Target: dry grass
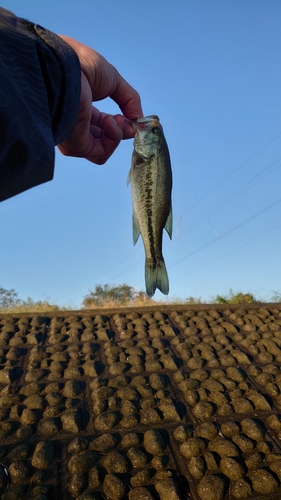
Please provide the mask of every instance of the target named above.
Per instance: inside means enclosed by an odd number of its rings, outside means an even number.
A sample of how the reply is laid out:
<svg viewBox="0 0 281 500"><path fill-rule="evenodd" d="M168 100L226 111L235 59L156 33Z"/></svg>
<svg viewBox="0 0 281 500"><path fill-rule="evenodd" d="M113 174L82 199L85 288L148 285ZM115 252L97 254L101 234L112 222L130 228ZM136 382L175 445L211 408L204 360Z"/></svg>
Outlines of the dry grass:
<svg viewBox="0 0 281 500"><path fill-rule="evenodd" d="M43 301L31 303L24 303L6 308L0 308L0 314L38 313L38 314L54 312L58 311L83 310L107 309L126 308L132 307L136 308L140 308L152 306L179 305L201 303L200 299L196 300L185 300L174 298L158 301L152 299L146 296L142 296L144 297L122 302L116 299L112 299L104 300L102 304L93 304L86 307L79 308L71 306L60 306Z"/></svg>
<svg viewBox="0 0 281 500"><path fill-rule="evenodd" d="M132 307L136 308L138 307L143 308L141 307L155 306L176 305L193 304L197 304L201 303L201 299L185 299L185 300L174 297L161 300L157 301L144 295L140 299L140 297L127 301L122 301L115 299L109 299L105 300L99 305L92 303L92 305L88 305L85 309L110 309L123 308L121 307L127 308Z"/></svg>
<svg viewBox="0 0 281 500"><path fill-rule="evenodd" d="M154 306L159 306L176 305L180 306L185 305L196 305L206 303L199 298L189 297L185 299L180 299L176 297L173 297L157 301L143 294L142 295L131 300L123 301L116 299L104 299L98 303L93 302L82 307L66 306L58 306L47 301L40 301L36 302L31 299L28 299L16 305L10 306L6 308L0 308L0 314L15 314L28 313L32 314L53 313L57 311L67 311L108 309L106 310L114 309L131 308L129 307L140 308ZM215 299L211 300L208 304L212 303L216 305L223 303L228 304L259 303L252 295L239 293L235 295L231 290L229 295L224 297L217 296ZM275 292L275 295L270 302L273 303L281 303L281 294Z"/></svg>
<svg viewBox="0 0 281 500"><path fill-rule="evenodd" d="M17 314L30 312L31 313L36 313L51 312L65 310L69 310L72 308L70 307L60 307L56 305L42 302L38 302L40 303L28 304L22 304L5 308L1 308L0 310L0 314Z"/></svg>

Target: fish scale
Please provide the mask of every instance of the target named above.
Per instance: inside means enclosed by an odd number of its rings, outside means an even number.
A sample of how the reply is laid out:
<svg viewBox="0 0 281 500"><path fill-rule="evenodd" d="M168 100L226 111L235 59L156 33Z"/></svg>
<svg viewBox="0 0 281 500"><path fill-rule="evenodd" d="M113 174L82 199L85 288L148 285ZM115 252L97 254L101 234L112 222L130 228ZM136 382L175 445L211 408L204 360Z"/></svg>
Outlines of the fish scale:
<svg viewBox="0 0 281 500"><path fill-rule="evenodd" d="M140 234L143 241L146 256L145 265L145 273L146 291L149 296L153 296L157 288L164 294L169 294L169 282L162 251L162 241L163 229L165 228L171 239L172 235L172 207L171 203L172 175L169 151L159 119L155 114L150 116L141 118L135 121L136 132L134 142L134 149L132 157L132 165L128 177L128 185L131 181L132 187L133 211L133 242L135 246Z"/></svg>

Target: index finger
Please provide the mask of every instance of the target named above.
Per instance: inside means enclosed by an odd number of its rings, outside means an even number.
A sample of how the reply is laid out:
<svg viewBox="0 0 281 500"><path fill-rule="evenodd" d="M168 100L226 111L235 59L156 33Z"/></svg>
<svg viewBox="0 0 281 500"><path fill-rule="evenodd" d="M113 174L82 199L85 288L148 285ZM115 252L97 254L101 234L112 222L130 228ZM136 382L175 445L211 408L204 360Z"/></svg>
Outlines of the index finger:
<svg viewBox="0 0 281 500"><path fill-rule="evenodd" d="M137 91L118 73L118 78L117 85L114 91L110 96L119 106L123 114L127 119L132 120L136 119L143 116L143 114L140 97Z"/></svg>

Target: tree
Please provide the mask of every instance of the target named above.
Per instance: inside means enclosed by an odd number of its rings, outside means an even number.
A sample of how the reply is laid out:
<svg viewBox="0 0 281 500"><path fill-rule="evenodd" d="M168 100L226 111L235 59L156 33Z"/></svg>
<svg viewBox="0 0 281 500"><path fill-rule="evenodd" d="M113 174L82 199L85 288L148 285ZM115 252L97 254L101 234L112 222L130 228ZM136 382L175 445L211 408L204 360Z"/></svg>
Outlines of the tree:
<svg viewBox="0 0 281 500"><path fill-rule="evenodd" d="M89 294L85 296L82 303L85 308L97 307L101 307L106 304L110 302L114 302L117 304L126 305L130 302L134 302L138 299L144 300L146 296L144 292L138 292L132 287L126 284L114 286L107 284L103 285L99 284L100 285L96 285L94 291L89 291Z"/></svg>
<svg viewBox="0 0 281 500"><path fill-rule="evenodd" d="M59 306L51 304L47 300L41 301L35 301L29 297L25 300L18 299L18 293L13 289L8 290L0 286L0 310L12 310L16 308L22 312L27 311L35 311L60 310Z"/></svg>
<svg viewBox="0 0 281 500"><path fill-rule="evenodd" d="M4 287L0 287L0 309L8 309L15 306L19 305L21 301L17 298L18 296L17 292L13 289L8 290L3 288Z"/></svg>

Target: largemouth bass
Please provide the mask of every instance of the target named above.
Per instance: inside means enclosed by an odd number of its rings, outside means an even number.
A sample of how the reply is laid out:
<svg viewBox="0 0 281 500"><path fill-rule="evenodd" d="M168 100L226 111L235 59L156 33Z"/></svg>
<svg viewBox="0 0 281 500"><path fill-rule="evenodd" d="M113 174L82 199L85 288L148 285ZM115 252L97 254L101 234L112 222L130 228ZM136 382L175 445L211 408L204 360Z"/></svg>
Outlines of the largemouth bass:
<svg viewBox="0 0 281 500"><path fill-rule="evenodd" d="M162 252L162 241L163 229L165 228L170 238L172 238L172 207L171 203L172 175L169 151L164 135L162 127L157 116L154 115L137 119L134 123L136 130L131 168L129 172L127 185L131 182L132 186L133 212L133 243L136 243L141 233L146 255L145 266L145 274L146 292L149 297L153 296L157 287L166 296L169 292L169 282L166 268Z"/></svg>

